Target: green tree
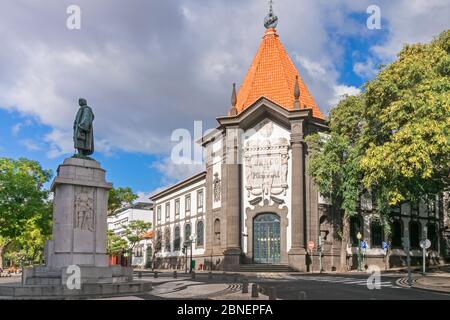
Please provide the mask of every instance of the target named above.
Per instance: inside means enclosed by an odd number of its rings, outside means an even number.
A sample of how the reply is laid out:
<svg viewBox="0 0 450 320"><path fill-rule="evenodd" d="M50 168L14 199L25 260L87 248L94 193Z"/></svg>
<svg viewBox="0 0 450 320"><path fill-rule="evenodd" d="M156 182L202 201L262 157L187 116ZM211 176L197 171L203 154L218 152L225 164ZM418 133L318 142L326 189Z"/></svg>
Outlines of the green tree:
<svg viewBox="0 0 450 320"><path fill-rule="evenodd" d="M113 214L116 210L121 208L126 205L131 205L138 197L137 195L133 193L132 189L128 187L124 188L114 188L109 191L108 204L108 214Z"/></svg>
<svg viewBox="0 0 450 320"><path fill-rule="evenodd" d="M368 187L374 187L380 190L377 194L380 203L389 206L397 205L404 201L416 202L429 196L433 196L449 187L450 169L450 30L446 30L429 44L417 44L405 46L399 54L398 59L379 73L376 79L366 85L364 117L368 125L363 138L365 153L361 160L361 168L364 172L364 184Z"/></svg>
<svg viewBox="0 0 450 320"><path fill-rule="evenodd" d="M109 255L114 256L118 255L127 250L128 248L128 244L126 240L118 235L116 235L113 231L109 230L108 229L107 240L107 251Z"/></svg>
<svg viewBox="0 0 450 320"><path fill-rule="evenodd" d="M152 225L150 222L146 222L141 220L134 220L129 222L125 228L124 235L128 243L129 247L130 255L139 243L141 241L145 239L144 236L146 232L148 232Z"/></svg>
<svg viewBox="0 0 450 320"><path fill-rule="evenodd" d="M42 169L38 162L22 158L16 160L5 158L0 158L0 266L2 266L5 249L13 240L21 236L29 226L29 220L44 213L48 208L48 199L49 191L44 189L44 185L51 177L51 171Z"/></svg>
<svg viewBox="0 0 450 320"><path fill-rule="evenodd" d="M363 176L359 164L363 151L360 144L360 138L365 126L362 114L364 103L363 95L358 96L347 96L331 111L329 123L330 133L324 137L317 134L308 137L307 142L312 152L309 160L308 171L313 178L318 188L319 192L325 196L329 197L338 213L342 215L342 221L339 233L341 238L340 271L347 271L347 247L350 237L350 218L357 214L360 196L365 191L361 182Z"/></svg>

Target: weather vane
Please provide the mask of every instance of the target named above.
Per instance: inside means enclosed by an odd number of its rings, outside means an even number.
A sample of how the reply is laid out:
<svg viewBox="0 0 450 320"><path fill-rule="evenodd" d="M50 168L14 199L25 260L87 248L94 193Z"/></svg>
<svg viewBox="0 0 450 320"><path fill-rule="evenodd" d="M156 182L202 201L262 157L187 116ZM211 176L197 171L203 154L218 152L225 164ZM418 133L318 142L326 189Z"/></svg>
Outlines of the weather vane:
<svg viewBox="0 0 450 320"><path fill-rule="evenodd" d="M269 0L269 3L270 7L268 15L265 17L264 22L265 29L276 28L278 23L278 18L273 12L273 0Z"/></svg>

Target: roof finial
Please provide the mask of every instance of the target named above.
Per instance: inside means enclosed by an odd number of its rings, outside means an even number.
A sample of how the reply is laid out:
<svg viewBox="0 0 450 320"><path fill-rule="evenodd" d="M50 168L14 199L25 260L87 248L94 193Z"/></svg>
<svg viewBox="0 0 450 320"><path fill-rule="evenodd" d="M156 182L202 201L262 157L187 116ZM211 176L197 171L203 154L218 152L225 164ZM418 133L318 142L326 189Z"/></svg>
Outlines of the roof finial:
<svg viewBox="0 0 450 320"><path fill-rule="evenodd" d="M295 97L294 104L294 108L295 110L299 110L300 108L300 104L299 100L300 96L299 79L299 77L297 74L296 77L294 89L294 99Z"/></svg>
<svg viewBox="0 0 450 320"><path fill-rule="evenodd" d="M231 104L230 115L233 116L237 115L237 111L236 107L237 101L236 89L236 85L234 82L233 85L231 100Z"/></svg>
<svg viewBox="0 0 450 320"><path fill-rule="evenodd" d="M269 3L270 7L268 15L265 17L264 22L265 29L276 28L278 23L278 18L275 14L274 16L273 7L273 0L269 0Z"/></svg>

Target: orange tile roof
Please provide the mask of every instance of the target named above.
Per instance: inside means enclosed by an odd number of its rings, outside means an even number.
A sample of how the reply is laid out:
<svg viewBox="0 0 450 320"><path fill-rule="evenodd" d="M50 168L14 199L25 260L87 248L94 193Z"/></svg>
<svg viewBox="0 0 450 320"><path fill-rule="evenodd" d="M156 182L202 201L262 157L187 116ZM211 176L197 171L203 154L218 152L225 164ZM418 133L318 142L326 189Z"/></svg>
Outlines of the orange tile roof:
<svg viewBox="0 0 450 320"><path fill-rule="evenodd" d="M300 108L312 108L314 118L326 119L320 110L299 74L295 66L283 46L275 29L267 29L261 43L257 53L247 74L241 86L238 94L236 108L238 113L243 111L261 97L265 97L270 100L283 107L290 110L294 108L294 91L296 76L298 76L300 92Z"/></svg>

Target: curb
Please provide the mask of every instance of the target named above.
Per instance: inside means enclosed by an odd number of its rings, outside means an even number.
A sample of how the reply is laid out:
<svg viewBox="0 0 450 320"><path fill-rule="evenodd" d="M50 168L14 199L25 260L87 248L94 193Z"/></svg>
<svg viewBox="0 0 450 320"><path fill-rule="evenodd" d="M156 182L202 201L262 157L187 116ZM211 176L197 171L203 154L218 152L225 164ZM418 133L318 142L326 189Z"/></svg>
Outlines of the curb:
<svg viewBox="0 0 450 320"><path fill-rule="evenodd" d="M450 294L450 292L448 291L443 290L431 287L427 287L422 285L417 284L417 278L413 278L412 281L412 285L410 288L408 285L408 277L403 277L405 278L401 278L396 281L396 285L397 285L404 288L411 289L416 289L424 291L428 291L443 294Z"/></svg>

